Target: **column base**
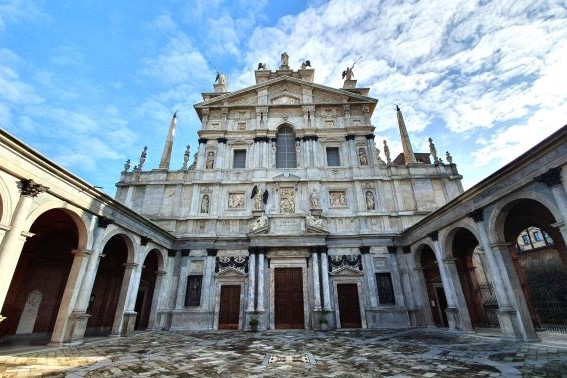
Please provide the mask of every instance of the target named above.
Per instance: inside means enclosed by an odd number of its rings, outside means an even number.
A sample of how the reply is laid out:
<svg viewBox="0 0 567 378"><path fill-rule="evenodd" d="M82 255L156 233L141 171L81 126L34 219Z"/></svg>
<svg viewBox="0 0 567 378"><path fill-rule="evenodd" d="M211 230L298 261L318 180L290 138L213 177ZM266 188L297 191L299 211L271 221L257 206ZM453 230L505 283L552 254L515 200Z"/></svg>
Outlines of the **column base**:
<svg viewBox="0 0 567 378"><path fill-rule="evenodd" d="M446 307L445 312L447 317L448 325L450 330L462 330L462 326L458 308L454 307Z"/></svg>
<svg viewBox="0 0 567 378"><path fill-rule="evenodd" d="M88 320L90 319L91 315L84 312L73 312L69 317L69 321L70 323L68 327L69 332L66 336L63 342L51 341L55 344L75 343L79 342L80 343L83 339L86 331Z"/></svg>
<svg viewBox="0 0 567 378"><path fill-rule="evenodd" d="M523 330L521 323L518 318L518 315L516 310L512 308L507 308L503 309L499 309L497 312L497 315L500 326L501 331L504 336L503 338L509 340L518 340L528 342L536 342L541 341L533 331L533 335L529 330Z"/></svg>
<svg viewBox="0 0 567 378"><path fill-rule="evenodd" d="M137 317L137 313L133 311L129 311L124 313L123 318L123 323L122 330L120 335L122 336L126 336L134 332L135 326L135 322Z"/></svg>

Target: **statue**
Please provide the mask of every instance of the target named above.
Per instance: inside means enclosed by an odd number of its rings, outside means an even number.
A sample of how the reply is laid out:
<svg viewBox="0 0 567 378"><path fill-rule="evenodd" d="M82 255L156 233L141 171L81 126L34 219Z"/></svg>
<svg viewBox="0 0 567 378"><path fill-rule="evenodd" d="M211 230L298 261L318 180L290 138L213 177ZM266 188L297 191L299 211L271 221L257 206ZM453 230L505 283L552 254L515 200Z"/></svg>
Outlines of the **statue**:
<svg viewBox="0 0 567 378"><path fill-rule="evenodd" d="M258 63L258 67L257 70L266 70L267 68L267 63Z"/></svg>
<svg viewBox="0 0 567 378"><path fill-rule="evenodd" d="M307 226L315 228L323 229L323 221L321 218L317 218L310 214L307 214L306 216L306 220Z"/></svg>
<svg viewBox="0 0 567 378"><path fill-rule="evenodd" d="M354 76L353 69L355 65L362 57L362 56L355 61L351 67L347 67L342 73L342 79L348 80L352 80L352 79Z"/></svg>
<svg viewBox="0 0 567 378"><path fill-rule="evenodd" d="M209 197L208 195L204 195L202 198L201 205L201 213L209 213L210 202Z"/></svg>
<svg viewBox="0 0 567 378"><path fill-rule="evenodd" d="M391 164L391 161L389 148L387 144L386 140L383 140L384 148L384 153L386 157L387 163L387 164Z"/></svg>
<svg viewBox="0 0 567 378"><path fill-rule="evenodd" d="M288 66L288 61L289 57L287 53L285 52L284 51L281 55L281 66Z"/></svg>
<svg viewBox="0 0 567 378"><path fill-rule="evenodd" d="M264 213L263 215L253 221L251 228L252 231L256 231L264 228L268 226L268 219L266 215Z"/></svg>
<svg viewBox="0 0 567 378"><path fill-rule="evenodd" d="M448 163L449 164L453 164L453 159L451 155L447 150L446 152L446 159Z"/></svg>
<svg viewBox="0 0 567 378"><path fill-rule="evenodd" d="M207 155L206 162L206 169L213 169L214 167L214 161L215 155L213 151L209 151Z"/></svg>
<svg viewBox="0 0 567 378"><path fill-rule="evenodd" d="M130 168L131 164L130 166L130 159L127 159L126 163L124 165L124 172L127 172Z"/></svg>
<svg viewBox="0 0 567 378"><path fill-rule="evenodd" d="M440 163L437 155L437 151L431 137L428 139L429 143L430 153L434 160L434 164Z"/></svg>
<svg viewBox="0 0 567 378"><path fill-rule="evenodd" d="M311 67L311 64L309 60L305 60L301 65L301 69L306 69L307 67Z"/></svg>
<svg viewBox="0 0 567 378"><path fill-rule="evenodd" d="M144 163L146 159L147 155L147 150L148 150L147 146L144 146L143 150L140 157L139 163L136 168L135 170L141 171Z"/></svg>
<svg viewBox="0 0 567 378"><path fill-rule="evenodd" d="M187 165L190 158L190 147L188 144L186 147L185 153L184 151L183 164L181 170L187 170Z"/></svg>
<svg viewBox="0 0 567 378"><path fill-rule="evenodd" d="M375 208L375 202L373 193L371 191L367 191L365 196L366 198L366 206L367 210L374 210Z"/></svg>
<svg viewBox="0 0 567 378"><path fill-rule="evenodd" d="M319 195L318 191L314 188L310 195L310 205L312 209L319 209L320 207L320 202Z"/></svg>
<svg viewBox="0 0 567 378"><path fill-rule="evenodd" d="M217 76L216 74L215 82L216 82L220 85L226 85L227 83L227 77L225 73L221 73L217 71Z"/></svg>
<svg viewBox="0 0 567 378"><path fill-rule="evenodd" d="M368 163L366 152L364 148L359 148L358 152L359 160L360 165L363 166L367 165Z"/></svg>
<svg viewBox="0 0 567 378"><path fill-rule="evenodd" d="M254 199L253 205L253 209L256 210L262 210L264 209L264 205L267 204L268 194L269 196L267 189L266 189L262 191L259 189L257 185L255 185L252 191L251 198Z"/></svg>

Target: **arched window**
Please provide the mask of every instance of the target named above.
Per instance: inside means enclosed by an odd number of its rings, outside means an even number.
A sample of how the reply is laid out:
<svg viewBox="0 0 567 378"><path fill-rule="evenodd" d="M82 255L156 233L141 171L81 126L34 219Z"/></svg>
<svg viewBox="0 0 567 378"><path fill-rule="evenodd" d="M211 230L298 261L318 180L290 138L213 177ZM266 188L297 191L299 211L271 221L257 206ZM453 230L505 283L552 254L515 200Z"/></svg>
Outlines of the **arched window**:
<svg viewBox="0 0 567 378"><path fill-rule="evenodd" d="M279 131L277 135L276 144L276 168L296 168L296 158L295 141L295 137L292 129L287 126L283 126Z"/></svg>

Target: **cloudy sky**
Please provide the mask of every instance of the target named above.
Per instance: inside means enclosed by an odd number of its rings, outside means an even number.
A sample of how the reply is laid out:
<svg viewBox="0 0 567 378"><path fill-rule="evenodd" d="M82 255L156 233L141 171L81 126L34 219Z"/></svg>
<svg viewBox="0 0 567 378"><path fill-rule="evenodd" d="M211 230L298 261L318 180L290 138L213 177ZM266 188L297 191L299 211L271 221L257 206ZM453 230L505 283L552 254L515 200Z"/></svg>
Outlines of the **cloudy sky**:
<svg viewBox="0 0 567 378"><path fill-rule="evenodd" d="M211 91L217 69L228 74L230 91L253 84L255 68L260 61L275 69L284 50L290 55L290 67L297 69L303 59L309 59L315 69L315 82L334 87L342 87L341 72L362 56L353 70L359 86L369 87L371 96L380 99L372 120L378 142L386 138L393 156L401 152L394 103L401 105L415 151L428 152L427 138L432 137L439 152L451 151L467 189L567 123L567 2L559 0L463 1L292 0L98 1L54 1L0 0L0 126L54 161L113 196L115 185L127 157L136 165L144 144L149 148L145 169L157 168L172 113L179 109L179 123L171 168L181 167L183 152L187 143L196 152L199 123L192 106L201 100L200 92Z"/></svg>

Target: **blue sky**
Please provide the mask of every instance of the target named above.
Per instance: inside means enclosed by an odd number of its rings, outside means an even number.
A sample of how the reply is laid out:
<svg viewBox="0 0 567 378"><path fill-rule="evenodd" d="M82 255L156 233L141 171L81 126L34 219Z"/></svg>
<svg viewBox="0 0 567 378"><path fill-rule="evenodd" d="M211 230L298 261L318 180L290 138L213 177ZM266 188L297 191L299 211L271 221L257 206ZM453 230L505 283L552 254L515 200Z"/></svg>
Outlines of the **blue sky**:
<svg viewBox="0 0 567 378"><path fill-rule="evenodd" d="M145 144L149 149L145 169L157 168L172 113L179 109L178 128L171 165L172 169L182 166L183 151L188 143L196 153L199 123L192 106L201 100L200 92L212 91L216 68L228 75L228 90L237 90L254 83L253 69L262 61L275 70L283 50L289 54L291 67L297 69L304 58L312 62L317 83L341 88L341 71L362 55L353 72L360 86L370 87L370 96L380 99L372 120L378 142L386 138L393 156L401 151L394 102L401 106L415 151L428 153L427 138L432 137L439 152L450 151L468 188L567 123L567 75L564 67L567 54L567 3L563 1L373 1L369 0L337 1L200 0L192 1L52 1L0 0L0 126L59 164L113 196L125 159L130 158L135 165Z"/></svg>

